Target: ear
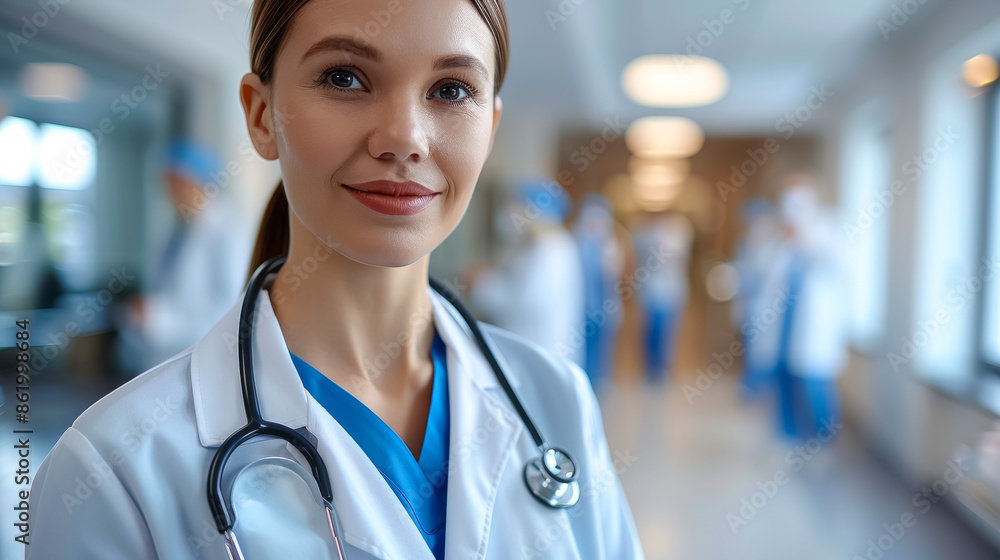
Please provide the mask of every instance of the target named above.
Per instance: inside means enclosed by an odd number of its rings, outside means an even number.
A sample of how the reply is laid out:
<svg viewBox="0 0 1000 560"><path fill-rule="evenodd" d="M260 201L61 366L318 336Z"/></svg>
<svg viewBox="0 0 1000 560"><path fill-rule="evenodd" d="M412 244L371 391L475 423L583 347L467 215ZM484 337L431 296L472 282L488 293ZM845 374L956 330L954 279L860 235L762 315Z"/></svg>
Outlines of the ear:
<svg viewBox="0 0 1000 560"><path fill-rule="evenodd" d="M497 95L494 99L494 109L492 130L487 155L491 152L498 127L502 111L502 99Z"/></svg>
<svg viewBox="0 0 1000 560"><path fill-rule="evenodd" d="M267 160L276 160L278 156L275 129L273 125L270 107L270 87L262 83L259 76L255 73L247 73L242 77L239 88L240 101L243 108L250 138L256 150L261 157Z"/></svg>

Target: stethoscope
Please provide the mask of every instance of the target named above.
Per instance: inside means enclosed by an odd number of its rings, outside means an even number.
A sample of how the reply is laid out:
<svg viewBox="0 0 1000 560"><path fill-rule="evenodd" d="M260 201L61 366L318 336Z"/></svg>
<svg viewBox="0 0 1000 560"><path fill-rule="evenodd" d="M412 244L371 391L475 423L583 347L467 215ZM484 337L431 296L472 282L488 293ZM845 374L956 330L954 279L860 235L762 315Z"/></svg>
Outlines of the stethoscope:
<svg viewBox="0 0 1000 560"><path fill-rule="evenodd" d="M218 449L210 465L207 488L208 501L219 532L224 535L230 560L244 560L243 555L233 529L235 522L235 512L231 501L223 498L222 475L229 458L240 445L257 436L274 436L291 444L305 457L317 485L326 510L328 526L338 553L339 560L346 560L340 524L332 504L332 489L328 471L317 449L301 432L279 423L266 421L262 417L255 387L252 358L253 322L257 298L267 276L285 262L287 256L276 256L262 263L251 276L242 304L239 325L238 352L244 407L248 423L228 437ZM573 458L566 450L548 445L519 400L472 316L455 294L435 279L429 278L430 286L456 308L470 328L478 344L500 383L540 451L540 456L529 461L525 467L524 479L531 494L547 506L554 508L567 508L576 504L580 497L577 466Z"/></svg>

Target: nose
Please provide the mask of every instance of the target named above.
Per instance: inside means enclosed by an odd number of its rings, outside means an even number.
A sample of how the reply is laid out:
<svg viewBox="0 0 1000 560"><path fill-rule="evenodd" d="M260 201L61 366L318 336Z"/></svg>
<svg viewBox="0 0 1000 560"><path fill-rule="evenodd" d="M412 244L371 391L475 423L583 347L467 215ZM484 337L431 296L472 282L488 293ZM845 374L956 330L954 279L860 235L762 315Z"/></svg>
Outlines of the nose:
<svg viewBox="0 0 1000 560"><path fill-rule="evenodd" d="M393 161L405 161L420 162L428 157L429 143L429 134L431 127L429 111L411 94L396 93L385 98L385 102L376 106L375 126L369 138L368 147L370 155L377 159L387 159Z"/></svg>

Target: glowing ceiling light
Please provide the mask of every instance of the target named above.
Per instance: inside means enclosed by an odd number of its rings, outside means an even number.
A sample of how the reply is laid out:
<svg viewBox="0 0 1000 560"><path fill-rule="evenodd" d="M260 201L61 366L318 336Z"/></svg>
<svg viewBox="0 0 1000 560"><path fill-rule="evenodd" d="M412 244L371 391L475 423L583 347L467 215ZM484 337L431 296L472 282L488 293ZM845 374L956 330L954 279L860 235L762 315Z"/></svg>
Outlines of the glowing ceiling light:
<svg viewBox="0 0 1000 560"><path fill-rule="evenodd" d="M728 89L729 80L725 68L713 59L701 56L677 55L645 55L634 60L626 66L622 74L622 86L627 95L635 102L644 105L658 107L690 107L708 105L721 99Z"/></svg>
<svg viewBox="0 0 1000 560"><path fill-rule="evenodd" d="M962 66L962 75L965 82L970 86L974 88L980 88L996 81L1000 76L1000 68L997 61L991 56L984 54L979 54L964 62Z"/></svg>
<svg viewBox="0 0 1000 560"><path fill-rule="evenodd" d="M681 183L690 176L690 162L685 159L648 159L633 157L629 159L628 168L634 182L654 182Z"/></svg>
<svg viewBox="0 0 1000 560"><path fill-rule="evenodd" d="M72 64L62 63L31 63L26 65L21 78L21 89L24 96L35 100L49 102L75 102L81 99L87 84L87 73L80 67Z"/></svg>
<svg viewBox="0 0 1000 560"><path fill-rule="evenodd" d="M634 155L644 158L684 158L692 156L700 150L704 143L704 134L699 126L692 120L681 117L644 117L632 122L626 131L625 141L628 148Z"/></svg>

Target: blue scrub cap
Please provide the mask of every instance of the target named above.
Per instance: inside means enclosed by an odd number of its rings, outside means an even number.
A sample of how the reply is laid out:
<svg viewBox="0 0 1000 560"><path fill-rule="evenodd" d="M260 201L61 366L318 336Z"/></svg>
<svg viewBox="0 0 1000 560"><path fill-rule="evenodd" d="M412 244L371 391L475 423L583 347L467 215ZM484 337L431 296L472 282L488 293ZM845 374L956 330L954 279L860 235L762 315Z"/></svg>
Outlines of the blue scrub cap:
<svg viewBox="0 0 1000 560"><path fill-rule="evenodd" d="M522 181L520 188L520 199L523 204L530 206L538 211L540 217L563 221L568 214L571 207L571 201L567 192L554 180L543 178Z"/></svg>
<svg viewBox="0 0 1000 560"><path fill-rule="evenodd" d="M167 165L168 170L183 175L203 188L214 180L212 174L218 172L221 166L217 153L210 147L187 140L179 140L172 143L169 150Z"/></svg>

